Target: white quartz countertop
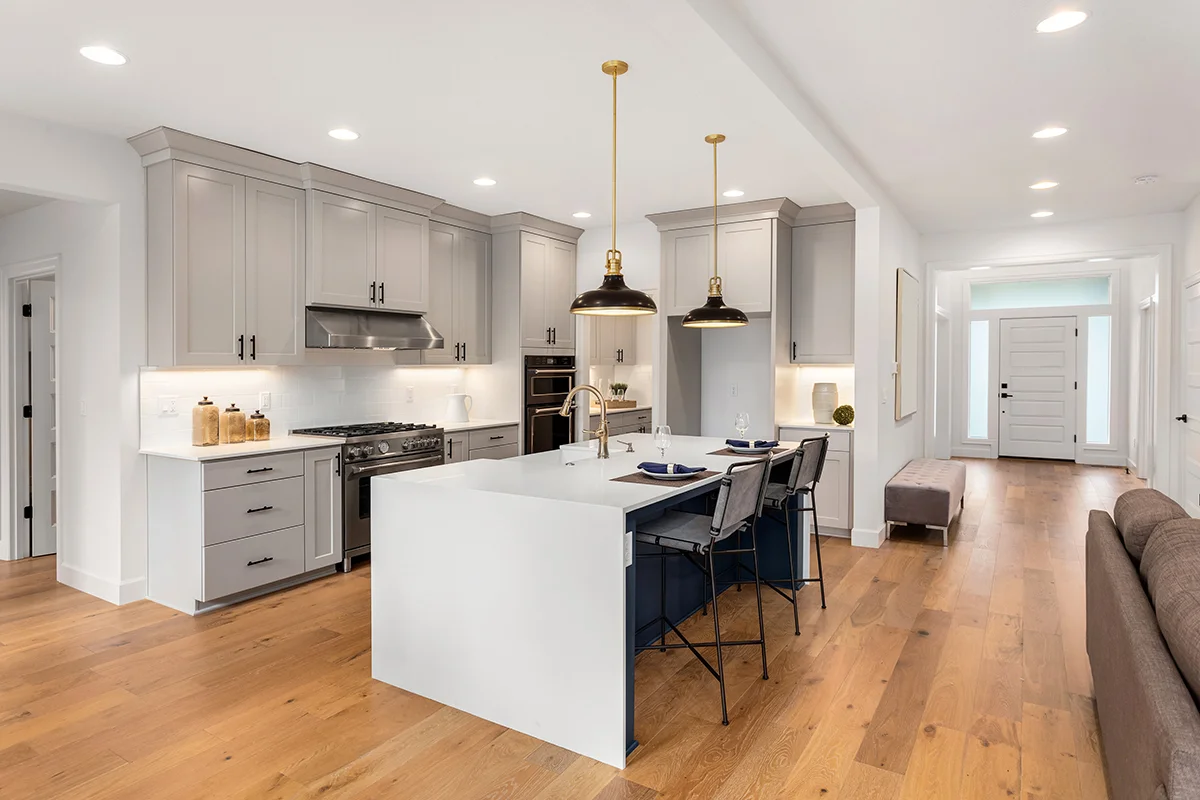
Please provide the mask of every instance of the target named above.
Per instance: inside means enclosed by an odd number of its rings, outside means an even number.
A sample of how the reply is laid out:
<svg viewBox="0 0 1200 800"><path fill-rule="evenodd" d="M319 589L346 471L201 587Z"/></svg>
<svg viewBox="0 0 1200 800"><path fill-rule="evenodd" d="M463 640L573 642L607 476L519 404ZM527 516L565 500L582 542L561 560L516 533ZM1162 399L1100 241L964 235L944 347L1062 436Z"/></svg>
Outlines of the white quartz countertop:
<svg viewBox="0 0 1200 800"><path fill-rule="evenodd" d="M615 441L610 441L610 459L597 459L593 451L581 446L502 460L475 460L380 476L374 480L385 484L392 481L436 484L438 488L503 494L620 508L627 513L685 493L705 485L716 486L721 476L681 481L664 481L651 485L617 482L611 479L637 472L636 465L643 461L663 461L650 434L627 434L620 438L633 443L636 452L628 453ZM723 438L675 436L664 460L723 472L730 464L749 458L707 455L725 446ZM783 447L796 448L797 442L780 442ZM789 453L778 453L773 459L785 458Z"/></svg>
<svg viewBox="0 0 1200 800"><path fill-rule="evenodd" d="M209 461L279 452L307 450L341 446L339 440L327 437L300 436L288 434L272 438L266 441L219 445L201 447L188 444L149 446L142 447L139 452L143 455L193 461Z"/></svg>
<svg viewBox="0 0 1200 800"><path fill-rule="evenodd" d="M442 428L448 433L518 425L519 421L515 420L474 419L467 422L454 422L438 421L433 424Z"/></svg>

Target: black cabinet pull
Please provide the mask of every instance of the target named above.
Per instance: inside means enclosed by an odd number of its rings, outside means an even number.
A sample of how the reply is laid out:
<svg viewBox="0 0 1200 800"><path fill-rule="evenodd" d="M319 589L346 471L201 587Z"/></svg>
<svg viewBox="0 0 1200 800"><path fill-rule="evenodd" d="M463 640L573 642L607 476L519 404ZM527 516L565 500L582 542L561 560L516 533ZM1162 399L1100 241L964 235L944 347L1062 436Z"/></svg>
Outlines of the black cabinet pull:
<svg viewBox="0 0 1200 800"><path fill-rule="evenodd" d="M239 360L244 360L244 355L245 335L239 335L238 340L238 356Z"/></svg>
<svg viewBox="0 0 1200 800"><path fill-rule="evenodd" d="M458 361L460 360L460 344L456 342L455 347L455 360Z"/></svg>
<svg viewBox="0 0 1200 800"><path fill-rule="evenodd" d="M384 282L379 282L379 304L381 305L385 304L385 286Z"/></svg>
<svg viewBox="0 0 1200 800"><path fill-rule="evenodd" d="M341 476L341 454L337 453L335 456L335 476Z"/></svg>
<svg viewBox="0 0 1200 800"><path fill-rule="evenodd" d="M248 509L247 513L249 514L262 512L272 510L274 506L270 505L265 506L256 508Z"/></svg>
<svg viewBox="0 0 1200 800"><path fill-rule="evenodd" d="M371 304L376 304L376 282L371 282L370 287L370 300Z"/></svg>
<svg viewBox="0 0 1200 800"><path fill-rule="evenodd" d="M248 561L247 564L248 567L273 561L273 557L268 556L261 559Z"/></svg>
<svg viewBox="0 0 1200 800"><path fill-rule="evenodd" d="M1007 392L1001 392L999 395L1000 398L1005 399L1013 397L1014 396Z"/></svg>
<svg viewBox="0 0 1200 800"><path fill-rule="evenodd" d="M556 328L551 328L551 344L556 344Z"/></svg>
<svg viewBox="0 0 1200 800"><path fill-rule="evenodd" d="M464 362L467 358L467 346L464 341L462 344L462 359Z"/></svg>
<svg viewBox="0 0 1200 800"><path fill-rule="evenodd" d="M490 436L490 440L500 440L506 437L503 436L505 435L492 435L494 436Z"/></svg>
<svg viewBox="0 0 1200 800"><path fill-rule="evenodd" d="M796 354L797 346L795 341L793 341L792 344L792 360L794 361L796 358Z"/></svg>
<svg viewBox="0 0 1200 800"><path fill-rule="evenodd" d="M550 335L551 331L551 327L547 327L546 330L546 344L550 344L551 340L551 336Z"/></svg>
<svg viewBox="0 0 1200 800"><path fill-rule="evenodd" d="M264 468L247 469L246 473L249 474L262 473L266 472L273 471L273 467L262 467Z"/></svg>
<svg viewBox="0 0 1200 800"><path fill-rule="evenodd" d="M447 457L453 460L453 448L454 440L451 438L447 439L448 449Z"/></svg>
<svg viewBox="0 0 1200 800"><path fill-rule="evenodd" d="M251 352L250 356L251 360L256 360L256 335L252 335L250 338Z"/></svg>

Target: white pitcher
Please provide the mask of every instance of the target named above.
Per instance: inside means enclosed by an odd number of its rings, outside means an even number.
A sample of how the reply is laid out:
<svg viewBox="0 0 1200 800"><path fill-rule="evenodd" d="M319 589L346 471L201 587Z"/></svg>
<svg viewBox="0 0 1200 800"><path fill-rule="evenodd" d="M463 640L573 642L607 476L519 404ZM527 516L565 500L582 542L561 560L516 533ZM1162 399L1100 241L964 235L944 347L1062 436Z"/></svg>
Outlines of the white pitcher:
<svg viewBox="0 0 1200 800"><path fill-rule="evenodd" d="M447 404L444 419L449 422L464 423L469 421L469 414L470 410L473 405L473 400L470 395L461 393L452 393L447 395Z"/></svg>

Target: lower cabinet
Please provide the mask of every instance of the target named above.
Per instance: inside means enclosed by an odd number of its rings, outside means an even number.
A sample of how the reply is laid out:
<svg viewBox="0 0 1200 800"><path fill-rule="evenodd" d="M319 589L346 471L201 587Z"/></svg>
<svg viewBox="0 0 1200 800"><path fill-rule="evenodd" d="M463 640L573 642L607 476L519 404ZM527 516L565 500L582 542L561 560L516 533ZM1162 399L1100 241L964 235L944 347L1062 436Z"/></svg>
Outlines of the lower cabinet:
<svg viewBox="0 0 1200 800"><path fill-rule="evenodd" d="M450 432L445 435L446 446L445 451L446 463L457 463L470 460L483 459L504 459L520 455L518 425L506 425L493 427Z"/></svg>
<svg viewBox="0 0 1200 800"><path fill-rule="evenodd" d="M467 460L468 452L468 436L466 431L452 434L446 434L445 439L445 463L459 463Z"/></svg>
<svg viewBox="0 0 1200 800"><path fill-rule="evenodd" d="M494 460L511 458L519 455L519 446L515 443L495 446L469 450L469 460L488 459L494 459Z"/></svg>
<svg viewBox="0 0 1200 800"><path fill-rule="evenodd" d="M652 433L651 418L651 411L649 407L612 411L608 412L609 432L610 437L620 435L638 433ZM595 430L599 422L599 414L593 413L589 420L589 430Z"/></svg>
<svg viewBox="0 0 1200 800"><path fill-rule="evenodd" d="M148 458L148 596L155 601L192 615L224 604L249 593L335 565L342 560L343 540L341 457L339 446L303 451L238 457L204 462L160 457Z"/></svg>
<svg viewBox="0 0 1200 800"><path fill-rule="evenodd" d="M853 525L852 502L853 473L852 468L852 429L823 426L779 426L778 436L781 441L798 442L805 439L829 434L830 440L823 471L814 493L817 510L817 520L824 532L848 534Z"/></svg>

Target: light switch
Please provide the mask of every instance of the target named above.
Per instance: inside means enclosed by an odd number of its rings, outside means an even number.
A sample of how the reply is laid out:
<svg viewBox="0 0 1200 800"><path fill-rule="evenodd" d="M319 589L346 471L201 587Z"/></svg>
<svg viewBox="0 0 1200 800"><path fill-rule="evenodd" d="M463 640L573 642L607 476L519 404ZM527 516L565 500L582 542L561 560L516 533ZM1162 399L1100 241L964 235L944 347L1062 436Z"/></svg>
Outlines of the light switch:
<svg viewBox="0 0 1200 800"><path fill-rule="evenodd" d="M624 535L624 566L629 567L633 565L634 542L634 536L633 531L626 531Z"/></svg>
<svg viewBox="0 0 1200 800"><path fill-rule="evenodd" d="M169 415L175 415L179 412L177 404L178 400L178 396L159 396L159 405L160 415L166 416ZM81 414L84 412L81 408Z"/></svg>

